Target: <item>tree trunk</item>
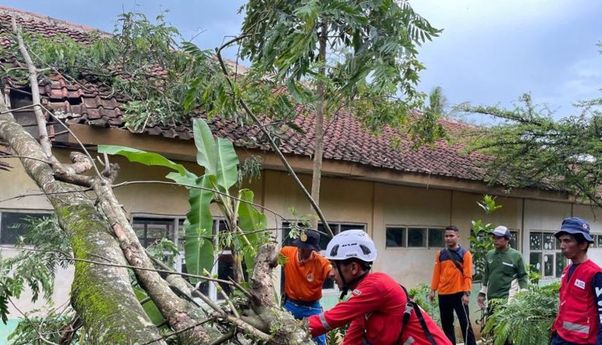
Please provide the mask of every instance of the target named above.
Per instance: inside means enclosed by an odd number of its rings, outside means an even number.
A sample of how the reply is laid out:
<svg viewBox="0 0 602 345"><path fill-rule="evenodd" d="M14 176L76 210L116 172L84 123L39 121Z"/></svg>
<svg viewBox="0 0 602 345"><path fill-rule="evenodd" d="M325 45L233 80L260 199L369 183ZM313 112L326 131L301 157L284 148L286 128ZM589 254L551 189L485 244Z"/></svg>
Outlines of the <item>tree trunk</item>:
<svg viewBox="0 0 602 345"><path fill-rule="evenodd" d="M8 143L10 148L19 156L30 157L34 159L20 158L25 170L47 196L53 207L63 230L70 240L75 258L88 260L101 261L106 258L117 264L126 264L121 250L117 242L111 235L106 219L96 211L93 201L82 193L77 192L73 186L56 181L51 167L45 163L47 159L37 141L17 124L2 99L0 103L0 138ZM72 305L81 317L90 342L100 344L122 344L143 343L161 337L156 327L151 323L134 294L127 270L119 267L110 267L78 261L75 265L75 277L72 289ZM162 340L155 344L166 344Z"/></svg>
<svg viewBox="0 0 602 345"><path fill-rule="evenodd" d="M321 172L324 147L324 132L325 102L325 87L322 79L318 79L317 89L318 95L318 102L316 112L316 118L314 130L315 134L314 141L314 151L312 177L311 195L317 205L319 205L320 199L321 176ZM324 77L326 72L326 56L327 34L327 23L321 23L321 32L319 38L319 52L318 63L322 64L319 69L320 76ZM312 224L317 230L317 221Z"/></svg>

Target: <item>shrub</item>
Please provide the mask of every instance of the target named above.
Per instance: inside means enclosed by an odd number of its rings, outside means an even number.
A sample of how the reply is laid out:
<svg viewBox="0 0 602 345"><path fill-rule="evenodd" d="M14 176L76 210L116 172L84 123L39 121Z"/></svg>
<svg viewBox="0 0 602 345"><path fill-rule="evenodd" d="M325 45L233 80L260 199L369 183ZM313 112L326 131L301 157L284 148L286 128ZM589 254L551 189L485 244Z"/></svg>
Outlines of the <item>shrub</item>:
<svg viewBox="0 0 602 345"><path fill-rule="evenodd" d="M560 283L554 283L543 287L532 286L527 290L519 292L511 299L507 303L492 301L495 310L492 315L488 316L484 330L484 334L491 334L493 337L493 345L503 345L508 340L512 341L514 345L549 345L550 330L557 313L558 307L558 294Z"/></svg>

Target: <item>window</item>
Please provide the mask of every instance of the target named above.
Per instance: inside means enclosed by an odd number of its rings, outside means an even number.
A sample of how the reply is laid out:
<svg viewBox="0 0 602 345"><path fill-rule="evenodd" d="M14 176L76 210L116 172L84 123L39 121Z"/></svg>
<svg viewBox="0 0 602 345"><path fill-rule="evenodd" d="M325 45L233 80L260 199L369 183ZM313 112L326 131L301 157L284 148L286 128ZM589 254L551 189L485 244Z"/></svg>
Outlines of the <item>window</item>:
<svg viewBox="0 0 602 345"><path fill-rule="evenodd" d="M17 243L19 238L27 232L27 227L31 219L39 219L43 217L47 217L51 215L51 213L38 213L16 212L1 212L0 223L0 244L8 244L13 245Z"/></svg>
<svg viewBox="0 0 602 345"><path fill-rule="evenodd" d="M559 243L555 237L553 232L530 232L529 237L529 246L530 252L529 259L529 263L532 268L537 271L544 277L554 277L559 278L566 264L566 260L561 253Z"/></svg>
<svg viewBox="0 0 602 345"><path fill-rule="evenodd" d="M399 226L388 226L386 229L386 241L385 245L387 248L398 247L418 248L433 247L440 247L444 246L444 228L428 227L423 227L415 226L411 227Z"/></svg>
<svg viewBox="0 0 602 345"><path fill-rule="evenodd" d="M166 238L175 242L176 241L174 227L184 220L179 221L174 218L163 218L141 217L137 217L133 219L132 226L138 238L143 246L147 247L159 241L164 238Z"/></svg>
<svg viewBox="0 0 602 345"><path fill-rule="evenodd" d="M592 237L594 241L590 246L590 247L597 248L602 248L602 234L592 234Z"/></svg>
<svg viewBox="0 0 602 345"><path fill-rule="evenodd" d="M518 246L519 245L518 238L518 231L515 231L511 230L510 233L511 233L511 237L509 241L509 245L513 248L519 250L520 250Z"/></svg>
<svg viewBox="0 0 602 345"><path fill-rule="evenodd" d="M366 225L357 223L329 223L329 225L334 234L335 235L341 232L354 229L360 229L364 231L366 230ZM327 231L321 222L318 225L318 231L320 231L320 244L321 254L324 254L328 243L331 239L330 236L326 235ZM283 245L292 245L292 240L289 235L290 231L290 222L283 222L282 225L283 230L283 234L282 241ZM330 279L326 279L323 285L323 289L334 289L334 282ZM281 277L281 290L284 286L284 274ZM303 226L300 223L299 226Z"/></svg>
<svg viewBox="0 0 602 345"><path fill-rule="evenodd" d="M184 251L185 236L184 221L185 217L156 217L142 216L133 218L132 225L142 245L146 247L165 238L173 241L178 244L180 255L176 259L176 270L183 273L187 273ZM220 279L227 280L233 276L233 257L230 250L225 249L216 254L214 265L211 274L216 275ZM214 284L207 282L203 282L199 288L202 293L215 300L219 300L224 298L218 293ZM215 235L219 232L228 230L224 219L214 218L212 231L214 240L218 238ZM231 292L230 286L226 284L219 284L227 294Z"/></svg>
<svg viewBox="0 0 602 345"><path fill-rule="evenodd" d="M386 247L406 247L406 238L405 234L406 232L406 228L400 227L387 227L386 230Z"/></svg>

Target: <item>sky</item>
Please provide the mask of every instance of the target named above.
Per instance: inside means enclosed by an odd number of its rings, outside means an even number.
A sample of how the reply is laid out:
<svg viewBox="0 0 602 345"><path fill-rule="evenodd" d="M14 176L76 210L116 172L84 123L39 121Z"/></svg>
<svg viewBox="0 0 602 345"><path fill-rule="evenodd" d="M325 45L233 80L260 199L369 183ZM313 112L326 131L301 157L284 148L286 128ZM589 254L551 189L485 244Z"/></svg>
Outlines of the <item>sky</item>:
<svg viewBox="0 0 602 345"><path fill-rule="evenodd" d="M439 37L421 46L419 58L427 68L422 73L418 90L429 92L433 87L441 86L449 106L467 102L477 105L494 105L511 108L523 93L530 92L536 104L545 105L554 112L557 118L577 113L571 103L580 100L602 96L602 57L596 44L602 40L602 26L598 20L602 11L602 1L596 0L416 0L410 2L415 10L443 32ZM0 0L0 5L12 7L112 32L118 15L125 11L141 12L152 18L167 9L166 19L172 25L178 28L184 39L191 39L202 48L214 48L238 33L244 15L237 12L245 0L107 0L103 1L75 0L48 1L42 0Z"/></svg>

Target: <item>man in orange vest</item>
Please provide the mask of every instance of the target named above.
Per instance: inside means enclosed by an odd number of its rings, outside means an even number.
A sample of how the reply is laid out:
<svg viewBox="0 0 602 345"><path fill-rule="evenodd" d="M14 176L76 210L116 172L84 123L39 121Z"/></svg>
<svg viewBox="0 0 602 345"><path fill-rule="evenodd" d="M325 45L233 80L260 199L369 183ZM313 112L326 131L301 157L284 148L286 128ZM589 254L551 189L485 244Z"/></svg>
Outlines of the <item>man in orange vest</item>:
<svg viewBox="0 0 602 345"><path fill-rule="evenodd" d="M295 318L300 319L313 315L320 314L322 311L320 300L322 296L322 287L332 268L328 260L318 253L320 252L319 244L320 236L318 232L314 230L308 230L301 233L298 238L293 241L293 246L285 246L281 249L280 253L286 260L283 266L284 280L284 308L290 312ZM314 342L319 345L324 345L326 341L326 336L314 337Z"/></svg>
<svg viewBox="0 0 602 345"><path fill-rule="evenodd" d="M560 247L563 255L572 262L565 268L561 277L561 284L559 296L559 311L552 328L553 333L551 343L553 345L594 344L602 345L602 269L592 261L588 259L587 252L589 246L593 241L588 223L581 218L574 217L564 219L560 230L555 235L560 242Z"/></svg>
<svg viewBox="0 0 602 345"><path fill-rule="evenodd" d="M454 327L454 310L458 318L461 328L465 344L470 345L476 345L475 337L470 322L468 306L472 287L472 256L470 252L459 244L459 230L454 224L446 227L444 232L446 247L436 253L429 298L432 302L437 292L439 304L441 323L443 330L452 343L456 345L456 339Z"/></svg>

